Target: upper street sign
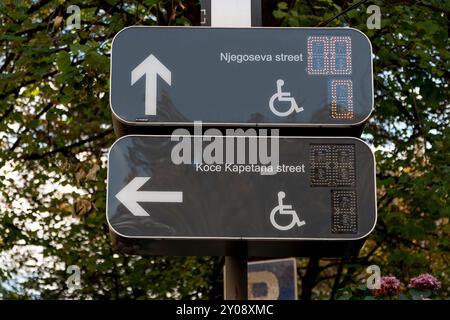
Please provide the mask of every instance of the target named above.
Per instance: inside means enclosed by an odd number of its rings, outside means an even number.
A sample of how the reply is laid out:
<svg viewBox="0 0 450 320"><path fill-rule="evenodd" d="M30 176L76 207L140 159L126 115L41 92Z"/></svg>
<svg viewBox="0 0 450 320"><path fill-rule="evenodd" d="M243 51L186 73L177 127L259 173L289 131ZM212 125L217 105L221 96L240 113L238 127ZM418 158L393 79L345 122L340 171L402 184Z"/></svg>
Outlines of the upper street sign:
<svg viewBox="0 0 450 320"><path fill-rule="evenodd" d="M368 38L358 30L349 28L226 28L182 27L127 27L115 36L112 46L110 101L116 132L120 135L127 133L150 133L151 126L191 126L194 121L201 121L207 126L214 126L313 127L361 127L371 114L373 107L372 50Z"/></svg>
<svg viewBox="0 0 450 320"><path fill-rule="evenodd" d="M376 220L376 211L374 161L373 153L365 143L355 138L312 138L232 135L227 133L226 137L218 135L129 136L121 137L110 149L108 165L107 217L114 242L124 251L137 254L192 255L227 255L233 250L233 244L244 241L249 255L259 256L300 255L308 248L308 243L325 255L341 255L349 240L363 239L373 230ZM339 246L341 251L332 251L333 246Z"/></svg>

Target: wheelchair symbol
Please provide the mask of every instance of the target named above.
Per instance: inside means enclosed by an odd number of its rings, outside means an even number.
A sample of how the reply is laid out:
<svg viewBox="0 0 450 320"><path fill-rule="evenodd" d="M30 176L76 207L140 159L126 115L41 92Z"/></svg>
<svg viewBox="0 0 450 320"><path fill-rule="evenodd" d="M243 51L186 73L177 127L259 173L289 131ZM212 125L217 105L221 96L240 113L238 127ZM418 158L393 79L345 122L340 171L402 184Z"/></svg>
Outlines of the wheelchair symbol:
<svg viewBox="0 0 450 320"><path fill-rule="evenodd" d="M307 223L304 221L302 221L301 222L295 210L292 210L292 205L284 205L283 203L283 199L284 199L286 195L283 191L279 191L281 192L278 192L278 206L277 206L271 211L270 216L270 220L273 226L277 229L281 231L286 231L292 229L296 224L299 228ZM278 212L281 215L291 215L292 219L291 223L285 226L283 226L279 225L276 221L275 216Z"/></svg>
<svg viewBox="0 0 450 320"><path fill-rule="evenodd" d="M295 101L294 97L292 97L290 92L283 92L282 89L285 80L279 79L276 84L277 84L277 92L270 98L269 103L270 110L276 115L280 117L284 117L289 115L294 112L294 111L298 113L304 110L303 108L298 106L297 102ZM280 102L290 102L290 106L288 110L281 112L276 109L274 104L277 99Z"/></svg>

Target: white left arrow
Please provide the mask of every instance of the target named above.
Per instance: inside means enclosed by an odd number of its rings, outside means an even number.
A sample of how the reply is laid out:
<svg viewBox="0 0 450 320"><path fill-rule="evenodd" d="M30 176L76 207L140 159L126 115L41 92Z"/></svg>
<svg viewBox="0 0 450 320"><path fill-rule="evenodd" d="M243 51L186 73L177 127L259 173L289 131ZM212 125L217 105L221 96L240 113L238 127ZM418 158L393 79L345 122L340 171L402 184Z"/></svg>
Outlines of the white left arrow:
<svg viewBox="0 0 450 320"><path fill-rule="evenodd" d="M151 54L135 68L131 71L131 85L133 85L141 78L145 75L145 115L156 115L157 107L157 80L158 74L167 84L171 85L171 71L165 66L152 54Z"/></svg>
<svg viewBox="0 0 450 320"><path fill-rule="evenodd" d="M116 198L135 216L149 216L149 214L140 206L138 202L151 202L174 203L183 203L183 192L179 191L138 191L151 177L135 177L132 181L127 184L120 192L116 194Z"/></svg>

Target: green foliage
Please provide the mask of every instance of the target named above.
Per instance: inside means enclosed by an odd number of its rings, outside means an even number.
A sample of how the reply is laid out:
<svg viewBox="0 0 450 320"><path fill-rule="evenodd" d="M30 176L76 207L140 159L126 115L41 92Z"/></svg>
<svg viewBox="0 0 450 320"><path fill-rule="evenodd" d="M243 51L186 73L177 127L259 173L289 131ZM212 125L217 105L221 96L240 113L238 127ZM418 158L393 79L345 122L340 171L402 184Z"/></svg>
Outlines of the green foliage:
<svg viewBox="0 0 450 320"><path fill-rule="evenodd" d="M0 249L7 257L4 261L12 261L11 268L1 263L0 272L1 279L0 294L7 298L104 298L108 299L129 298L141 299L156 298L162 299L177 298L205 299L221 296L222 261L217 258L165 258L161 257L143 258L115 253L111 247L105 216L106 169L105 160L107 149L115 139L112 131L111 116L108 102L110 50L113 36L125 26L136 24L184 24L189 22L184 15L182 1L145 1L143 5L137 2L101 1L80 1L76 3L81 9L82 26L79 30L66 27L65 22L68 16L64 2L56 1L7 1L0 4L0 57L1 79L0 86L1 148L0 159L1 177ZM78 265L81 269L82 289L73 292L67 289L65 268L70 265ZM35 261L36 252L30 252L32 245L44 261ZM25 276L25 281L15 282Z"/></svg>
<svg viewBox="0 0 450 320"><path fill-rule="evenodd" d="M67 27L66 1L5 0L0 3L0 262L0 297L19 299L39 298L168 299L212 299L222 296L222 259L207 257L139 257L120 254L112 250L105 219L106 187L106 152L114 140L109 103L109 62L112 38L123 27L133 25L186 25L199 23L198 2L176 0L114 1L79 0L75 2L81 9L81 30ZM442 280L442 288L448 288L449 233L450 147L448 74L450 57L447 31L450 2L427 0L414 3L404 0L367 2L341 14L350 4L346 1L317 0L313 1L278 1L273 12L276 26L296 27L325 25L331 27L349 26L361 30L370 37L374 50L375 110L363 137L376 147L379 220L375 231L366 243L359 257L345 260L321 259L312 298L329 298L340 288L357 284L367 276L364 271L368 264L378 264L383 274L397 274L403 281L422 272L432 273ZM367 30L366 6L373 3L379 5L382 11L381 30ZM82 289L73 291L67 289L65 268L70 265L81 266ZM313 265L299 258L299 273L303 281ZM450 293L443 289L437 298L448 298Z"/></svg>
<svg viewBox="0 0 450 320"><path fill-rule="evenodd" d="M369 4L359 6L329 22L327 26L349 26L365 32L371 40L374 54L375 98L375 111L367 126L363 137L373 144L377 150L378 221L376 229L363 249L358 261L363 262L361 266L344 267L342 279L337 283L342 287L356 282L359 277L368 277L364 273L364 266L371 264L379 265L383 274L399 274L402 281L418 273L427 271L443 278L445 288L449 287L448 277L449 241L449 189L450 151L449 119L450 113L448 79L449 62L448 17L450 10L450 1L422 1L410 6L404 1L375 1L382 13L381 30L368 30L366 26L366 8ZM275 13L279 18L283 18L283 24L294 27L319 25L338 12L343 12L346 7L337 7L338 1L317 1L321 6L311 6L309 1L296 1L291 10L287 10L287 6L281 5ZM441 297L448 297L450 292L444 290Z"/></svg>

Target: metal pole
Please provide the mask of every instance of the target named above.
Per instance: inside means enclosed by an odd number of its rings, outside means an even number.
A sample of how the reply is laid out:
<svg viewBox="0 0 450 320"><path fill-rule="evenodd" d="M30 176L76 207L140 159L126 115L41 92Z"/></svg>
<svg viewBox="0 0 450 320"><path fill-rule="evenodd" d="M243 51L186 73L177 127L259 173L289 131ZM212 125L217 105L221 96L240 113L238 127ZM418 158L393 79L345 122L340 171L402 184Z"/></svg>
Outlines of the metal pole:
<svg viewBox="0 0 450 320"><path fill-rule="evenodd" d="M225 300L248 300L248 295L247 288L248 284L247 261L247 257L242 255L235 255L233 256L226 256L225 259L224 282L224 296Z"/></svg>
<svg viewBox="0 0 450 320"><path fill-rule="evenodd" d="M262 5L261 0L200 0L201 10L200 19L200 23L202 26L223 27L258 27L262 26Z"/></svg>
<svg viewBox="0 0 450 320"><path fill-rule="evenodd" d="M208 25L215 27L248 27L261 25L261 0L201 0L201 24L205 26ZM248 293L247 252L242 252L244 244L238 244L237 253L234 255L225 257L224 284L224 296L225 300L248 300Z"/></svg>

